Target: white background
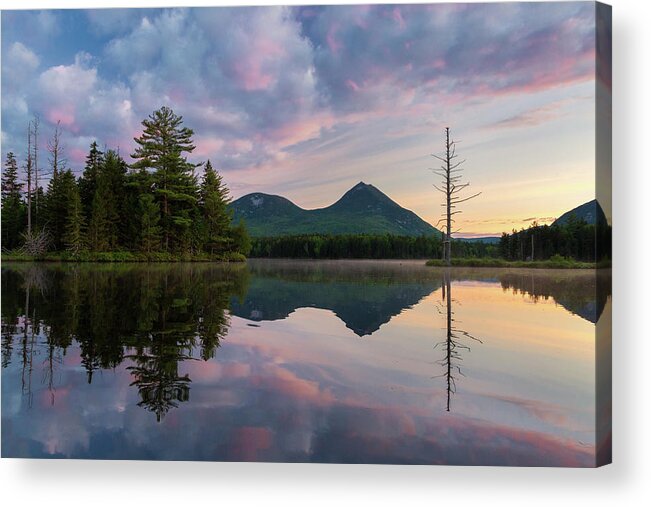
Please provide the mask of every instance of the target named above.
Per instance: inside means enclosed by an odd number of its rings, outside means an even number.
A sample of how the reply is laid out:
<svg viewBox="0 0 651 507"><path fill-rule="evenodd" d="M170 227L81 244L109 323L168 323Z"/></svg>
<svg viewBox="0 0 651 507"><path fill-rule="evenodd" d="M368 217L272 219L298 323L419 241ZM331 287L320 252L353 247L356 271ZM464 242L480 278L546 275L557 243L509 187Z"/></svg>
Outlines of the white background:
<svg viewBox="0 0 651 507"><path fill-rule="evenodd" d="M574 505L607 506L651 505L651 416L651 381L651 336L647 318L651 313L649 305L649 203L651 199L649 151L651 147L650 104L651 3L646 0L610 0L613 6L614 72L613 123L614 321L613 358L614 464L600 469L529 469L454 467L200 463L16 460L0 459L0 502L4 505L134 505L139 504L195 506L208 504L236 506L265 504L278 505L442 505L559 506ZM65 1L0 0L1 9L20 8L210 5L234 5L242 2L219 0ZM270 1L251 0L251 4L316 3L308 1ZM325 0L321 3L343 3Z"/></svg>

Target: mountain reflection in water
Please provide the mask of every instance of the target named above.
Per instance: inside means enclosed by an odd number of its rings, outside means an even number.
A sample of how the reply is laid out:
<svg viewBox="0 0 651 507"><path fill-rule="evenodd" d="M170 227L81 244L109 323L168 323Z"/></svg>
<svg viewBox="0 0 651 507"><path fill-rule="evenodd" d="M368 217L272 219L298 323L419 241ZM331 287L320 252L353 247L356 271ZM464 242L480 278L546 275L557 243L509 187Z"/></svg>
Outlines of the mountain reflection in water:
<svg viewBox="0 0 651 507"><path fill-rule="evenodd" d="M250 260L247 265L181 264L166 265L2 264L2 456L156 459L551 465L592 466L595 452L594 415L594 324L609 303L608 283L598 282L610 272L425 268L421 262L334 261L312 262Z"/></svg>

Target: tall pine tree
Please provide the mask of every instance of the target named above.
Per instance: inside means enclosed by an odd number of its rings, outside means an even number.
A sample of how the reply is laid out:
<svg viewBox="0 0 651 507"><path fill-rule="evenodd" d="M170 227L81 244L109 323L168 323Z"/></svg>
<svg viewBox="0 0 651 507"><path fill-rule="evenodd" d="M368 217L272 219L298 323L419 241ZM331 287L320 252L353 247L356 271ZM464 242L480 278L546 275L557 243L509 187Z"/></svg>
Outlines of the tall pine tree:
<svg viewBox="0 0 651 507"><path fill-rule="evenodd" d="M210 254L221 253L228 249L230 238L230 226L232 218L232 212L228 207L230 200L228 188L224 184L222 178L213 168L209 159L204 167L204 174L200 191L200 203L203 214L205 242L204 247Z"/></svg>
<svg viewBox="0 0 651 507"><path fill-rule="evenodd" d="M66 212L64 224L64 234L62 240L66 249L76 254L85 247L84 235L85 221L83 213L82 204L75 178L71 171L67 170L62 175L65 200L65 206Z"/></svg>
<svg viewBox="0 0 651 507"><path fill-rule="evenodd" d="M20 185L18 181L18 169L16 160L13 152L8 152L5 163L5 169L2 176L1 188L2 192L1 204L2 208L1 220L2 236L2 249L13 249L20 245L20 236L25 227L25 205L22 199Z"/></svg>
<svg viewBox="0 0 651 507"><path fill-rule="evenodd" d="M195 148L192 140L193 130L182 126L182 117L177 115L169 107L163 107L141 122L144 128L141 136L134 139L138 145L131 157L138 161L131 166L136 169L153 169L154 193L161 206L161 224L163 236L163 248L167 251L183 251L188 249L191 242L192 211L196 208L198 188L193 172L196 164L189 163L183 154L192 152Z"/></svg>
<svg viewBox="0 0 651 507"><path fill-rule="evenodd" d="M85 216L90 220L93 203L98 184L98 179L103 162L104 154L98 148L96 141L93 141L86 159L85 167L82 176L79 181L79 192Z"/></svg>
<svg viewBox="0 0 651 507"><path fill-rule="evenodd" d="M65 231L65 223L67 211L63 189L63 173L57 170L57 174L53 174L49 182L44 202L43 219L43 225L50 235L52 239L52 248L56 251L63 248L62 238Z"/></svg>
<svg viewBox="0 0 651 507"><path fill-rule="evenodd" d="M115 250L119 248L119 242L121 223L121 210L124 200L124 190L126 165L115 151L109 150L102 159L95 177L95 192L92 200L88 232L88 240L91 250L102 251Z"/></svg>

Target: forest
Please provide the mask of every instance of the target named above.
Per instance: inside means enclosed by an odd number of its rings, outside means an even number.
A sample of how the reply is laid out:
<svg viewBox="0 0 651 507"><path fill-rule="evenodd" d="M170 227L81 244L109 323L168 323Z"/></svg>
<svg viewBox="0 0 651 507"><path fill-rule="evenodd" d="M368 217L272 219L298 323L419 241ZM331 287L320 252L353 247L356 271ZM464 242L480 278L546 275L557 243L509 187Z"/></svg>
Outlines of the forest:
<svg viewBox="0 0 651 507"><path fill-rule="evenodd" d="M6 157L2 179L2 250L37 257L59 252L72 259L82 259L90 253L104 253L103 260L115 260L125 253L138 253L141 259L156 260L195 259L243 260L250 250L250 240L244 223L233 225L229 207L229 190L209 161L201 164L189 163L185 155L196 149L192 140L193 130L183 126L182 118L164 106L142 121L143 133L133 141L138 145L131 156L136 162L128 165L117 150L100 150L96 141L91 144L81 176L77 178L65 159L58 124L47 146L49 157L47 167L40 170L41 180L48 178L47 188L39 187L38 146L38 118L30 122L27 138L27 150L21 179L16 154L9 152ZM194 173L201 165L203 174L200 180Z"/></svg>
<svg viewBox="0 0 651 507"><path fill-rule="evenodd" d="M612 254L611 249L612 228L606 223L590 224L571 215L569 221L563 225L545 225L541 226L535 223L527 229L515 231L510 234L504 233L500 239L499 248L499 256L508 261L548 260L555 256L586 262L596 262L610 259Z"/></svg>
<svg viewBox="0 0 651 507"><path fill-rule="evenodd" d="M439 258L442 254L442 242L440 236L401 236L389 234L346 234L340 235L312 234L261 238L252 238L251 257L329 259L418 259ZM497 245L452 241L452 254L457 257L496 257L498 253Z"/></svg>
<svg viewBox="0 0 651 507"><path fill-rule="evenodd" d="M503 234L498 244L451 240L452 257L458 259L502 259L506 261L542 261L560 257L583 262L595 262L611 258L610 245L611 228L605 224L601 226L590 225L581 220L571 220L565 225L541 226L534 224L530 228ZM279 258L335 259L441 259L443 252L443 239L438 236L407 236L362 234L334 235L312 234L251 239L250 257Z"/></svg>

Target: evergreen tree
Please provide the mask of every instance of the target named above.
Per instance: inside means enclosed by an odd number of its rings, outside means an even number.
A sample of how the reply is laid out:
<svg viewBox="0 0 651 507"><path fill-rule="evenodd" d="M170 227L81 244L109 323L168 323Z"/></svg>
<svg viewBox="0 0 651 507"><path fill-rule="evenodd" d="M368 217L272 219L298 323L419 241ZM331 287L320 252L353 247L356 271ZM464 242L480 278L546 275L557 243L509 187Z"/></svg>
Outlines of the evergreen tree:
<svg viewBox="0 0 651 507"><path fill-rule="evenodd" d="M120 213L124 199L124 190L126 165L115 151L109 150L102 159L95 177L95 192L92 202L88 234L89 243L92 250L104 251L119 249L119 242L121 218Z"/></svg>
<svg viewBox="0 0 651 507"><path fill-rule="evenodd" d="M52 239L52 247L55 251L59 250L63 247L62 238L65 232L65 226L67 210L63 189L63 172L57 171L57 173L53 174L49 182L44 204L44 226L50 234Z"/></svg>
<svg viewBox="0 0 651 507"><path fill-rule="evenodd" d="M219 253L227 249L229 241L230 226L232 219L232 211L227 207L230 200L228 188L223 184L222 177L213 168L209 160L205 166L203 179L200 192L200 203L203 211L205 242L205 247L210 254Z"/></svg>
<svg viewBox="0 0 651 507"><path fill-rule="evenodd" d="M120 243L127 249L136 251L140 250L141 230L141 208L140 197L144 194L151 194L153 185L152 177L146 170L142 169L137 171L131 171L124 176L124 183L122 193L122 204L120 208ZM157 213L160 215L160 208Z"/></svg>
<svg viewBox="0 0 651 507"><path fill-rule="evenodd" d="M138 161L131 166L136 169L153 169L154 192L161 205L162 218L163 246L166 251L177 250L187 250L191 242L190 234L192 223L192 211L196 207L198 188L193 172L196 165L188 162L182 153L191 153L195 148L192 141L193 130L182 126L182 117L177 115L169 107L162 107L142 122L144 129L140 137L134 139L138 145L131 157Z"/></svg>
<svg viewBox="0 0 651 507"><path fill-rule="evenodd" d="M140 238L139 249L144 252L149 253L154 252L159 250L161 245L161 236L162 230L159 225L160 219L160 208L154 199L153 195L148 193L142 193L139 198L140 234Z"/></svg>
<svg viewBox="0 0 651 507"><path fill-rule="evenodd" d="M97 188L100 171L104 161L104 154L98 148L97 144L94 140L90 147L89 153L87 156L84 171L79 181L79 192L85 216L90 220L94 200Z"/></svg>
<svg viewBox="0 0 651 507"><path fill-rule="evenodd" d="M250 253L252 246L252 242L247 229L243 220L240 220L237 226L233 227L230 234L231 238L231 246L232 250L245 256Z"/></svg>
<svg viewBox="0 0 651 507"><path fill-rule="evenodd" d="M20 234L24 231L25 211L25 206L22 199L20 185L18 181L18 171L16 159L13 153L9 152L7 156L1 184L2 196L1 200L2 212L1 218L2 236L2 249L12 249L18 246L20 241Z"/></svg>
<svg viewBox="0 0 651 507"><path fill-rule="evenodd" d="M64 219L64 233L62 239L64 247L73 253L77 253L84 248L84 230L85 222L83 214L81 199L74 175L69 169L62 173L62 195L64 199L65 218Z"/></svg>
<svg viewBox="0 0 651 507"><path fill-rule="evenodd" d="M87 236L89 246L92 251L109 251L109 229L110 225L109 208L111 206L110 199L110 193L108 189L108 182L106 178L100 178L92 203Z"/></svg>

